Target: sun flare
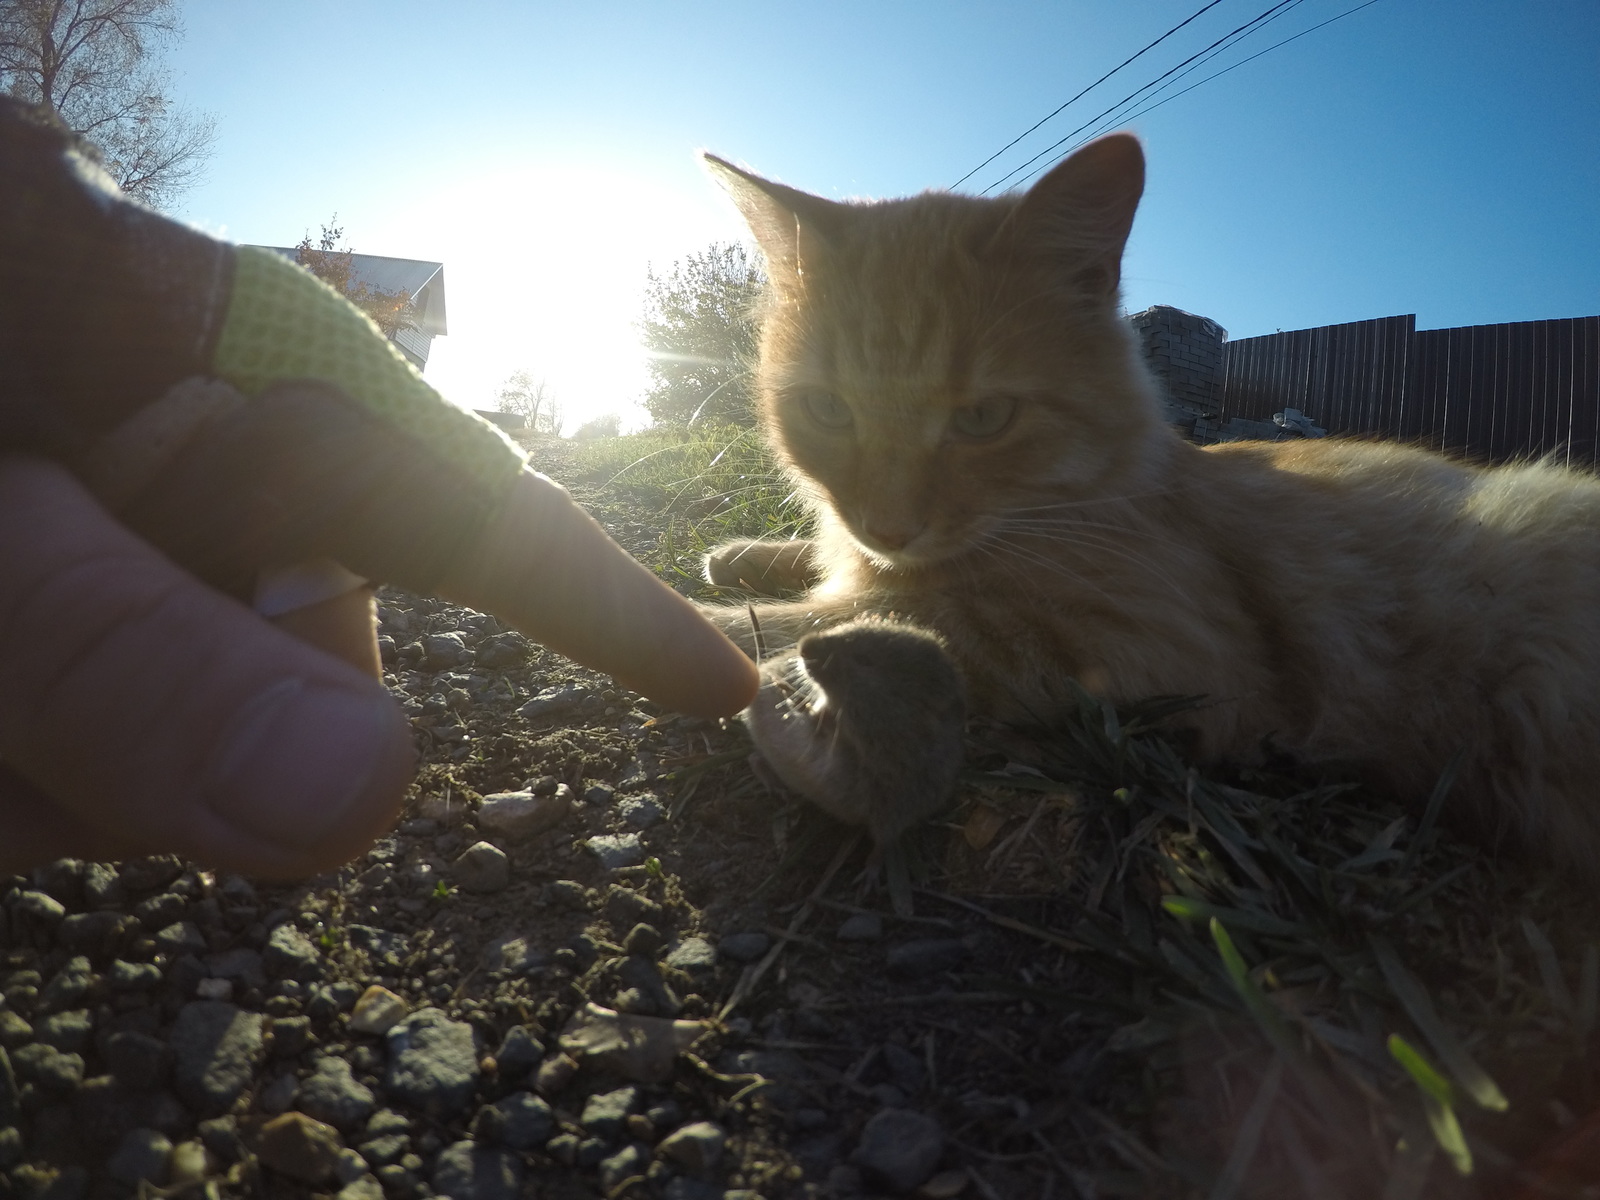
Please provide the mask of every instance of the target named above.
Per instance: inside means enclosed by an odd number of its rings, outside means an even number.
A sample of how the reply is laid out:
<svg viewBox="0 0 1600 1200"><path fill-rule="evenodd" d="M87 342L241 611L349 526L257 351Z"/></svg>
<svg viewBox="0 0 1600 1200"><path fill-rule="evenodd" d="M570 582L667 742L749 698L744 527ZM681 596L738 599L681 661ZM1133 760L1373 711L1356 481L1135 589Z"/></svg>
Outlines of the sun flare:
<svg viewBox="0 0 1600 1200"><path fill-rule="evenodd" d="M681 188L612 171L569 169L499 169L442 184L396 211L387 224L362 238L377 251L443 261L450 333L434 342L426 378L449 399L470 408L494 408L497 388L519 368L547 383L561 408L565 433L608 412L618 414L625 429L647 423L638 402L648 383L647 361L637 331L647 266L663 267L714 240L739 236L737 222L702 178L685 170Z"/></svg>

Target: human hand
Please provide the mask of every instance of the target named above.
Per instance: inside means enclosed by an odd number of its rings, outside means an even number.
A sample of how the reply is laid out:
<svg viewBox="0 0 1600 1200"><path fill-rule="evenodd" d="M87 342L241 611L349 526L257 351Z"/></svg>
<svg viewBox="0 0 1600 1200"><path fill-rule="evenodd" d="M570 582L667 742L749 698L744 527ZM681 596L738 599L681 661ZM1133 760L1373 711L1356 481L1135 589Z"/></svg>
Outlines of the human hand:
<svg viewBox="0 0 1600 1200"><path fill-rule="evenodd" d="M0 870L15 870L67 855L106 859L163 851L258 875L295 878L345 862L389 826L411 776L412 752L408 724L375 678L270 625L242 604L205 586L110 517L74 477L55 464L20 456L0 456L0 811ZM734 711L754 689L754 667L683 601L617 548L559 489L531 473L518 481L501 515L440 584L444 595L498 613L530 634L676 707L691 711ZM335 622L332 649L360 647L361 623Z"/></svg>

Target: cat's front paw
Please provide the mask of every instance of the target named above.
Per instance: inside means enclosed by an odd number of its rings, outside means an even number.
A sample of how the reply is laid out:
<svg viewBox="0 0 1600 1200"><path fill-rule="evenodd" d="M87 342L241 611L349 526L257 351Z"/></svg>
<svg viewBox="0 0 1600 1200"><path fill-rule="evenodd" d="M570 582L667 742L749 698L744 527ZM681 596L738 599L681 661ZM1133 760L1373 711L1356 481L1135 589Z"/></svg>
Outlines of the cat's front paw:
<svg viewBox="0 0 1600 1200"><path fill-rule="evenodd" d="M814 584L817 576L813 542L798 539L785 541L748 540L725 543L712 549L705 558L705 574L709 582L720 587L742 590L760 596L785 597L803 592Z"/></svg>
<svg viewBox="0 0 1600 1200"><path fill-rule="evenodd" d="M762 690L742 716L764 760L786 785L841 820L866 827L878 844L886 844L945 805L953 794L962 764L966 703L963 682L938 636L913 626L877 617L867 617L803 637L793 651L762 664Z"/></svg>

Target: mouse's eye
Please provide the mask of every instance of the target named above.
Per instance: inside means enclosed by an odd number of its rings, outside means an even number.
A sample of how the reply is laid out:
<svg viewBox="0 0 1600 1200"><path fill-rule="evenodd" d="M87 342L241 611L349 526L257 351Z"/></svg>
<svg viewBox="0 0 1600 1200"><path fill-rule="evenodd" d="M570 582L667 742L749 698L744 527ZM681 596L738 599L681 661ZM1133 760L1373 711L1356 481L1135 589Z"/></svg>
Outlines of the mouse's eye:
<svg viewBox="0 0 1600 1200"><path fill-rule="evenodd" d="M853 416L849 407L838 395L828 391L806 391L801 402L809 418L820 427L831 430L843 430L853 424Z"/></svg>
<svg viewBox="0 0 1600 1200"><path fill-rule="evenodd" d="M956 409L951 418L951 428L961 437L973 440L983 440L997 436L1009 427L1019 406L1015 396L998 395L984 398Z"/></svg>

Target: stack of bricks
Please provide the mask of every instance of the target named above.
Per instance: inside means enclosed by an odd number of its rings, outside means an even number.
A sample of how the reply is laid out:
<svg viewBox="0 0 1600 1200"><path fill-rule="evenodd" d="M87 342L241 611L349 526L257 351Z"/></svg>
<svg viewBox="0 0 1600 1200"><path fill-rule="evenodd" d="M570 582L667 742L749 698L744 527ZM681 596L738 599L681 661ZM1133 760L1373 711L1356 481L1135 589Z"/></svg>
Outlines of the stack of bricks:
<svg viewBox="0 0 1600 1200"><path fill-rule="evenodd" d="M1139 339L1148 366L1163 388L1169 419L1193 440L1204 442L1220 440L1225 436L1219 419L1223 380L1223 348L1227 333L1217 322L1170 306L1157 305L1128 317Z"/></svg>

